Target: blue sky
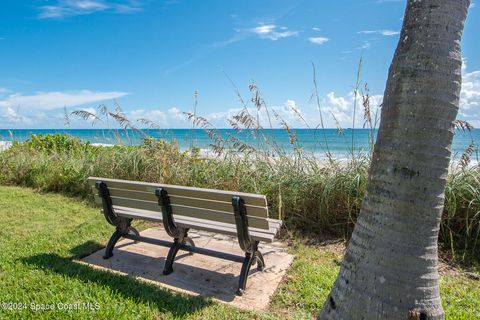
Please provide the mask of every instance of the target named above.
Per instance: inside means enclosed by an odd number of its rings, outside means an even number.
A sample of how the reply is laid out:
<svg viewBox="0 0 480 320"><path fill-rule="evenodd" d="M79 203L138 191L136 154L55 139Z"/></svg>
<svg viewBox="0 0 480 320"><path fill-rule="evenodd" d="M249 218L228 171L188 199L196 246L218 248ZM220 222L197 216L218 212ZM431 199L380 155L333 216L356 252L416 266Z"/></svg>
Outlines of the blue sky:
<svg viewBox="0 0 480 320"><path fill-rule="evenodd" d="M301 114L313 127L319 123L318 111L312 98L312 62L316 65L319 97L326 127L335 127L334 115L343 127L351 127L353 106L351 93L355 82L359 58L363 55L362 82L368 82L374 106L381 100L389 65L398 40L405 4L403 0L343 0L337 1L301 0L229 0L168 0L162 1L144 0L35 0L31 1L3 0L0 12L0 128L64 128L63 107L71 111L81 109L93 111L102 103L113 108L115 98L130 118L147 118L164 127L190 127L182 112L193 110L193 92L198 91L198 113L205 116L217 127L226 127L226 118L237 112L241 106L229 77L247 102L250 98L248 85L254 81L262 93L266 103L294 127L306 126L296 115ZM480 27L480 9L475 3L470 10L463 39L464 75L460 117L480 127L480 44L478 40ZM72 121L72 127L90 127L83 121Z"/></svg>

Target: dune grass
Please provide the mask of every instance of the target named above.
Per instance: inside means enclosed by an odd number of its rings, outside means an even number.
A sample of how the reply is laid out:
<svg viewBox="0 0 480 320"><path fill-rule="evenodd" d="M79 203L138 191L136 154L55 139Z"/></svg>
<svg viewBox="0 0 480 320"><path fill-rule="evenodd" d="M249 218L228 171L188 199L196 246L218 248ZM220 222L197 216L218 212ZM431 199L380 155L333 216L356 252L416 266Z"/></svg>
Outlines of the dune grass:
<svg viewBox="0 0 480 320"><path fill-rule="evenodd" d="M334 237L348 238L357 217L365 191L369 165L368 157L357 157L347 162L339 162L332 159L322 161L307 154L298 149L294 155L286 156L268 157L260 153L244 151L241 156L227 153L217 157L203 156L196 149L182 151L173 143L147 138L138 146L95 147L84 143L73 137L56 135L52 136L32 136L31 140L24 143L17 143L10 149L0 153L0 184L25 186L45 191L53 191L88 199L93 198L87 183L88 176L96 176L239 191L266 194L270 207L271 217L284 219L287 233L319 239ZM445 208L441 226L440 241L444 250L449 250L457 260L474 262L480 255L480 166L468 167L458 167L449 174L446 192Z"/></svg>
<svg viewBox="0 0 480 320"><path fill-rule="evenodd" d="M191 297L142 282L130 277L96 270L75 261L101 248L106 242L112 231L97 208L93 208L89 202L52 193L39 193L30 189L0 186L0 217L2 224L0 231L1 244L0 257L0 303L25 303L23 310L13 310L4 305L0 310L0 319L179 319L311 319L321 307L337 274L342 252L342 243L324 247L308 244L298 239L293 241L291 251L295 256L294 263L274 296L271 308L266 312L256 313L237 310L201 297ZM478 280L471 279L461 273L443 275L441 283L442 297L448 319L478 319L480 315L480 285ZM58 303L75 305L80 303L80 310L59 310ZM54 310L43 310L51 304L55 305Z"/></svg>

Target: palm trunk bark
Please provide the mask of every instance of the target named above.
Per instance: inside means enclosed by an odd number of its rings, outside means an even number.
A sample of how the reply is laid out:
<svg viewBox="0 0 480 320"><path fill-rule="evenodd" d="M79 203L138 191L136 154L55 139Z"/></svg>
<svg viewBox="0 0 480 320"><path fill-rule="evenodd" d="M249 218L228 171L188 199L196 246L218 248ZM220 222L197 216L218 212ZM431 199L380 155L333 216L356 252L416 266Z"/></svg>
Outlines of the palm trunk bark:
<svg viewBox="0 0 480 320"><path fill-rule="evenodd" d="M437 263L437 241L444 200L444 191L451 153L451 144L454 132L453 123L457 115L461 82L461 60L460 42L470 0L408 0L400 39L390 69L384 96L380 126L373 154L366 195L337 279L318 319L443 319L444 315L439 294Z"/></svg>

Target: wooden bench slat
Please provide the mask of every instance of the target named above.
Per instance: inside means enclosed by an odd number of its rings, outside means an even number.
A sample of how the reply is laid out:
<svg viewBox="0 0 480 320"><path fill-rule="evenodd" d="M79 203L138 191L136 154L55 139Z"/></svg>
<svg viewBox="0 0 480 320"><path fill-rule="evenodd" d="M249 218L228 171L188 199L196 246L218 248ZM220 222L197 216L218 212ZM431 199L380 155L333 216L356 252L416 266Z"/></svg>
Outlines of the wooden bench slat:
<svg viewBox="0 0 480 320"><path fill-rule="evenodd" d="M151 221L162 222L162 216L161 212L147 211L149 210L134 209L126 207L118 206L114 206L114 211L118 214L117 210L122 213L118 215L121 215L127 211L130 218L145 218ZM281 220L272 219L268 219L269 228L268 230L251 227L248 229L258 232L264 233L268 233L273 235L277 234L282 224ZM199 218L179 216L175 219L184 219L197 220L197 221L212 225L217 224L223 225L224 223L213 221L207 221ZM231 225L232 228L236 228L236 225Z"/></svg>
<svg viewBox="0 0 480 320"><path fill-rule="evenodd" d="M269 222L269 229L261 229L253 227L249 227L249 230L252 235L252 232L256 234L266 234L272 237L272 238L276 236L278 234L279 228L277 223L270 224L270 220ZM207 224L209 225L216 226L214 225L223 226L226 224L220 222L212 221L208 221ZM201 219L194 218L188 217L187 219L198 221L200 223L202 222ZM236 225L229 225L229 227L235 230L235 235L237 235L236 229Z"/></svg>
<svg viewBox="0 0 480 320"><path fill-rule="evenodd" d="M196 217L212 221L217 221L230 224L235 224L235 219L233 214L229 212L219 211L199 208L177 205L172 204L172 208L174 216L179 216ZM141 200L136 200L111 196L112 202L114 206L119 206L150 211L157 212L161 212L161 208L158 204L158 202L154 202ZM268 222L265 218L261 218L253 216L247 216L249 226L256 228L269 230ZM95 200L97 204L102 204L102 199L96 193Z"/></svg>
<svg viewBox="0 0 480 320"><path fill-rule="evenodd" d="M144 210L137 210L133 211L129 208L118 206L114 206L114 210L117 215L120 216L133 219L138 219L150 221L155 222L162 222L163 220L161 214L162 213L158 213Z"/></svg>
<svg viewBox="0 0 480 320"><path fill-rule="evenodd" d="M234 225L210 221L207 222L199 219L188 217L176 217L175 220L178 225L182 227L190 228L212 232L225 234L233 236L237 236L237 231ZM131 218L140 218L146 220L158 222L162 221L161 215L155 212L141 210L143 211L132 211L127 208L114 207L115 212L120 216ZM261 241L270 243L273 242L275 234L269 232L267 233L259 229L251 228L250 233L253 239L257 241Z"/></svg>
<svg viewBox="0 0 480 320"><path fill-rule="evenodd" d="M185 216L189 217L205 219L214 222L221 222L231 224L235 224L235 218L233 214L228 212L211 210L199 208L184 206L176 205L172 205L173 212L174 216L177 215ZM253 216L247 216L248 223L249 227L264 229L268 230L269 226L266 218L260 218Z"/></svg>
<svg viewBox="0 0 480 320"><path fill-rule="evenodd" d="M254 194L211 189L199 188L180 186L133 181L92 177L91 177L88 180L90 185L94 186L97 181L102 181L106 183L109 188L123 189L137 191L150 192L154 192L156 188L160 187L164 188L170 196L174 195L179 196L212 200L217 201L230 202L232 197L236 195L241 197L247 205L262 207L267 207L266 196Z"/></svg>
<svg viewBox="0 0 480 320"><path fill-rule="evenodd" d="M135 199L149 201L157 201L157 197L155 196L154 192L148 192L138 191L123 189L109 188L109 192L111 196L126 198L130 198ZM91 186L92 190L94 194L98 194L98 191L95 186Z"/></svg>
<svg viewBox="0 0 480 320"><path fill-rule="evenodd" d="M221 211L229 212L233 214L233 207L230 200L229 202L191 198L180 196L170 195L170 201L172 205L179 205ZM158 199L153 192L145 192L122 189L109 188L109 192L112 197L118 197L137 200L142 200L154 202L158 202ZM254 216L268 218L268 211L267 207L261 207L249 205L246 205L248 216ZM98 192L93 185L92 189L94 193Z"/></svg>
<svg viewBox="0 0 480 320"><path fill-rule="evenodd" d="M279 231L281 228L283 223L282 220L272 219L269 218L268 220L269 226L269 230L273 232L276 235Z"/></svg>

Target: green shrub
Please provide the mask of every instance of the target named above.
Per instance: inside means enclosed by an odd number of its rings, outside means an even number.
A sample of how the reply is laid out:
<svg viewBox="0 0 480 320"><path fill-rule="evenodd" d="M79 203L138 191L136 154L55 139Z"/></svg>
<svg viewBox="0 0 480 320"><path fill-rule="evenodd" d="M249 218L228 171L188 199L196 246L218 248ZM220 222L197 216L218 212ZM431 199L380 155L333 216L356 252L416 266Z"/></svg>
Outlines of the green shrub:
<svg viewBox="0 0 480 320"><path fill-rule="evenodd" d="M83 152L89 150L91 146L89 142L83 143L79 138L75 137L69 135L56 133L57 134L46 134L48 135L38 134L39 135L32 134L30 139L24 142L23 144L25 147L34 149L44 153L51 154L57 153L64 154L62 153Z"/></svg>

